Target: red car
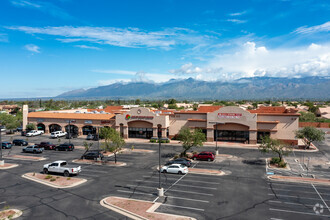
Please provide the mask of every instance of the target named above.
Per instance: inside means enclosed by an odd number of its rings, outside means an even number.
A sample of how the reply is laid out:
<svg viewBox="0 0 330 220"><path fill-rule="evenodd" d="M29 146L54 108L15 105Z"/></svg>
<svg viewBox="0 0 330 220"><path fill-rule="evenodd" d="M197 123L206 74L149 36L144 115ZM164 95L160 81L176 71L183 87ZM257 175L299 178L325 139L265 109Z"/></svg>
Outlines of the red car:
<svg viewBox="0 0 330 220"><path fill-rule="evenodd" d="M198 154L193 155L192 159L194 160L198 159L196 160L202 160L213 161L215 159L215 155L211 152L208 152L204 151Z"/></svg>
<svg viewBox="0 0 330 220"><path fill-rule="evenodd" d="M40 147L42 147L46 150L55 150L56 147L57 146L49 142L41 142L40 144L36 144Z"/></svg>

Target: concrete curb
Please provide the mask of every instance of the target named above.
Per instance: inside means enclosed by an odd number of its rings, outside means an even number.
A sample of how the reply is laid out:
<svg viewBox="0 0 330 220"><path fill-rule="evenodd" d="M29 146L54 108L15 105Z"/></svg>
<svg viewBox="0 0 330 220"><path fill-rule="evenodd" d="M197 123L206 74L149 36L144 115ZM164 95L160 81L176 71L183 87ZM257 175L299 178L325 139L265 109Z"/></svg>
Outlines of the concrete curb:
<svg viewBox="0 0 330 220"><path fill-rule="evenodd" d="M121 208L113 205L106 202L106 199L109 197L105 198L100 201L100 203L102 206L112 210L118 213L128 217L134 220L148 220L148 219L131 212Z"/></svg>
<svg viewBox="0 0 330 220"><path fill-rule="evenodd" d="M291 169L288 163L287 162L283 161L288 164L287 165L285 168L278 168L274 167L276 168L270 167L270 162L267 162L271 160L268 160L272 158L267 158L265 159L266 163L267 169L269 169L281 171L285 170L290 171L291 171Z"/></svg>
<svg viewBox="0 0 330 220"><path fill-rule="evenodd" d="M16 213L10 218L3 218L3 220L12 219L14 219L20 217L22 215L22 211L21 211L17 209L8 209L6 210L2 210L5 211L13 211Z"/></svg>
<svg viewBox="0 0 330 220"><path fill-rule="evenodd" d="M117 206L108 203L107 204L106 199L110 197L106 197L100 201L100 204L104 207L108 208L116 212L126 216L135 220L147 220L149 219L126 210L121 208ZM147 211L146 209L146 213L150 213L163 215L176 217L179 218L187 218L191 220L196 220L196 219L191 217L180 215L170 214L158 212L155 212L155 211L162 203L148 201L133 199L128 198L126 199L140 202L145 202L154 203ZM115 198L122 198L120 197L112 197Z"/></svg>
<svg viewBox="0 0 330 220"><path fill-rule="evenodd" d="M321 182L317 180L319 179L310 180L302 179L304 178L298 179L291 179L285 178L287 179L276 178L272 178L272 175L268 175L270 176L267 176L267 178L274 181L285 182L300 183L304 183L308 184L312 183L320 185L325 185L330 186L330 179L329 180L329 182ZM326 179L324 180L328 180L329 179ZM278 175L277 175L275 176L280 176Z"/></svg>
<svg viewBox="0 0 330 220"><path fill-rule="evenodd" d="M19 166L19 164L13 164L9 167L0 167L0 170L4 170L14 168ZM7 164L8 164L8 163L7 162Z"/></svg>
<svg viewBox="0 0 330 220"><path fill-rule="evenodd" d="M227 175L225 172L221 171L221 173L211 173L203 172L193 171L189 171L190 174L196 174L205 175L218 176L222 176Z"/></svg>
<svg viewBox="0 0 330 220"><path fill-rule="evenodd" d="M28 176L25 174L23 174L22 177L39 183L55 188L61 188L59 189L66 188L71 188L77 186L86 182L88 181L86 179L78 178L81 179L81 181L73 184L69 186L59 186L55 184L45 181L41 180L40 179L29 176Z"/></svg>
<svg viewBox="0 0 330 220"><path fill-rule="evenodd" d="M32 161L41 161L49 159L44 157L37 158L39 159L27 158L22 158L12 157L4 156L3 158L7 159L16 160Z"/></svg>

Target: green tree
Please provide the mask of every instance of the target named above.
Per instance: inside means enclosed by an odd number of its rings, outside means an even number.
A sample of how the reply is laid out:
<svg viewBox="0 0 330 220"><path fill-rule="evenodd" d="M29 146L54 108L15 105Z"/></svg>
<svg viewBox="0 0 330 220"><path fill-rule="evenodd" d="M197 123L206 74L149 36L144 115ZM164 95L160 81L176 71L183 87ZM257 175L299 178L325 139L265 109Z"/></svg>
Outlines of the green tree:
<svg viewBox="0 0 330 220"><path fill-rule="evenodd" d="M186 156L186 152L192 148L192 147L196 147L203 146L203 142L207 141L206 140L205 134L199 129L196 129L192 132L189 128L185 127L184 127L180 129L178 136L178 141L179 139L182 143L182 146L184 150L181 154L181 156Z"/></svg>
<svg viewBox="0 0 330 220"><path fill-rule="evenodd" d="M30 131L31 130L36 130L36 125L32 123L30 123L26 125L26 130Z"/></svg>
<svg viewBox="0 0 330 220"><path fill-rule="evenodd" d="M140 105L141 103L140 99L136 99L135 101L135 105Z"/></svg>
<svg viewBox="0 0 330 220"><path fill-rule="evenodd" d="M18 117L4 113L0 113L0 119L1 125L5 126L7 128L5 129L11 130L15 129L20 126L20 122L21 123Z"/></svg>
<svg viewBox="0 0 330 220"><path fill-rule="evenodd" d="M168 107L168 109L177 109L178 108L176 104L169 104Z"/></svg>
<svg viewBox="0 0 330 220"><path fill-rule="evenodd" d="M84 140L83 145L85 149L85 153L88 152L93 144L94 143L88 143L85 141ZM59 140L60 140L60 139L59 138Z"/></svg>
<svg viewBox="0 0 330 220"><path fill-rule="evenodd" d="M252 104L253 108L256 109L258 108L258 104L259 103L255 102L253 103Z"/></svg>
<svg viewBox="0 0 330 220"><path fill-rule="evenodd" d="M103 145L104 150L105 148L105 151L109 151L113 153L114 153L115 159L115 164L117 161L117 154L122 148L125 144L125 141L115 129L107 127L108 128L101 128L103 129L99 132L102 133L103 138L104 136L105 142Z"/></svg>
<svg viewBox="0 0 330 220"><path fill-rule="evenodd" d="M273 139L268 136L264 136L262 139L262 143L259 147L259 150L263 153L267 153L271 152L278 155L279 161L277 162L279 166L282 161L283 161L283 157L284 155L288 155L292 150L291 148L285 145L280 141L276 139Z"/></svg>
<svg viewBox="0 0 330 220"><path fill-rule="evenodd" d="M196 103L193 104L193 109L194 111L198 110L198 104Z"/></svg>
<svg viewBox="0 0 330 220"><path fill-rule="evenodd" d="M316 121L316 117L314 113L308 112L298 112L300 113L299 120L299 121L304 122L314 122Z"/></svg>
<svg viewBox="0 0 330 220"><path fill-rule="evenodd" d="M304 127L303 129L296 131L296 137L299 138L306 139L306 143L305 148L309 149L312 142L315 141L323 141L325 138L325 133L321 130L317 129L313 127Z"/></svg>

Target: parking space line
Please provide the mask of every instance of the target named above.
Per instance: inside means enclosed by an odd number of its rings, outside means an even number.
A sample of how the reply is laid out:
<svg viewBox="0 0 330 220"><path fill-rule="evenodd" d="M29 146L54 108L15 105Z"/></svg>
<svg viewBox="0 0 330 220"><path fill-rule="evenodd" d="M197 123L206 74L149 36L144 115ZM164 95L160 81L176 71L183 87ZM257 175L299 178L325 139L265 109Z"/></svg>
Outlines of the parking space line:
<svg viewBox="0 0 330 220"><path fill-rule="evenodd" d="M87 169L82 170L84 171L91 172L100 173L104 173L108 174L110 172L97 170Z"/></svg>
<svg viewBox="0 0 330 220"><path fill-rule="evenodd" d="M156 196L154 195L149 193L135 192L122 190L118 190L116 191L126 193L139 194L143 195Z"/></svg>
<svg viewBox="0 0 330 220"><path fill-rule="evenodd" d="M218 188L204 187L198 186L194 186L182 184L175 184L178 186L192 187L196 188L200 188L207 189L215 190ZM144 182L155 183L159 183L155 181L141 180L136 180L136 182ZM173 184L171 187L174 186Z"/></svg>
<svg viewBox="0 0 330 220"><path fill-rule="evenodd" d="M175 192L180 192L194 194L201 195L210 196L214 196L214 194L201 193L197 192L188 191L180 190L176 190L172 189L168 192L174 191Z"/></svg>
<svg viewBox="0 0 330 220"><path fill-rule="evenodd" d="M179 206L168 204L163 204L165 203L161 204L161 206L167 206L179 208L188 209L200 211L204 211L204 209L200 209L191 207Z"/></svg>
<svg viewBox="0 0 330 220"><path fill-rule="evenodd" d="M212 184L216 185L220 185L220 183L208 182L204 181L190 180L184 179L181 181L186 181L199 183ZM149 176L143 176L141 177L150 178L158 178L158 176L151 177ZM166 180L177 180L177 178L170 178L166 177Z"/></svg>
<svg viewBox="0 0 330 220"><path fill-rule="evenodd" d="M301 199L306 199L315 200L319 200L319 198L315 198L303 197L296 196L284 195L276 194L276 196L281 197L287 197ZM269 195L273 195L274 197L274 194L267 194ZM325 200L328 201L330 200Z"/></svg>
<svg viewBox="0 0 330 220"><path fill-rule="evenodd" d="M299 214L308 215L319 216L326 217L330 217L330 215L325 215L317 214L306 212L302 212L289 210L277 209L269 208L270 211L276 211L283 212L292 213Z"/></svg>
<svg viewBox="0 0 330 220"><path fill-rule="evenodd" d="M181 177L169 187L169 188L164 191L164 193L165 193L175 185L183 178L188 174L186 174Z"/></svg>
<svg viewBox="0 0 330 220"><path fill-rule="evenodd" d="M179 197L169 196L165 196L169 198L178 199L185 200L198 202L209 203L209 201L203 200L192 199L188 198Z"/></svg>
<svg viewBox="0 0 330 220"><path fill-rule="evenodd" d="M320 194L317 190L315 186L314 186L312 182L311 184L321 199L329 211L330 213L330 210L327 204Z"/></svg>
<svg viewBox="0 0 330 220"><path fill-rule="evenodd" d="M302 188L306 188L311 189L311 186L310 188L309 184L302 183L300 184L295 184L285 183L281 182L283 183L277 182L268 182L268 184L275 185L279 185L290 186ZM330 188L317 187L319 188L317 189L320 189L329 190ZM317 184L316 186L318 186Z"/></svg>
<svg viewBox="0 0 330 220"><path fill-rule="evenodd" d="M274 218L270 218L270 220L282 220L284 219Z"/></svg>
<svg viewBox="0 0 330 220"><path fill-rule="evenodd" d="M296 193L304 193L315 194L314 190L313 192L305 191L300 191L292 190L284 189L268 188L269 190L274 191L292 191ZM319 193L322 195L326 195L326 196L330 195L330 193Z"/></svg>

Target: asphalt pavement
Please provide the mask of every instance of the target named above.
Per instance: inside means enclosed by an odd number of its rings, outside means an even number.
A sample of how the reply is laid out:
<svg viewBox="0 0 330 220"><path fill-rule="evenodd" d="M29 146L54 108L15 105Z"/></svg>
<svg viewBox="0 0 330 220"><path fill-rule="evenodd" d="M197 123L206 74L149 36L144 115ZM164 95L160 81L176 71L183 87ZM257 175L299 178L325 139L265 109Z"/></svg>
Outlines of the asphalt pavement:
<svg viewBox="0 0 330 220"><path fill-rule="evenodd" d="M281 183L268 180L266 173L265 158L271 156L262 154L258 150L244 149L220 148L220 153L233 155L237 157L214 162L198 161L192 165L196 168L224 170L228 175L214 176L188 173L187 175L161 174L161 185L165 191L165 197L159 199L157 195L158 179L158 172L156 168L158 164L158 145L128 144L127 148L131 147L145 149L153 149L154 153L142 153L128 152L118 155L118 161L128 163L123 167L117 167L94 165L82 165L82 171L79 177L87 179L86 183L73 188L63 189L57 189L22 178L21 175L28 172L41 172L43 164L57 160L67 160L70 164L73 159L78 159L84 153L84 149L76 149L72 152L66 152L46 151L40 155L32 155L47 157L45 161L4 160L7 162L20 164L16 168L5 170L0 170L0 209L6 206L22 210L23 214L19 219L128 219L125 217L103 207L98 203L104 198L110 196L119 196L163 203L156 211L193 217L198 219L329 219L330 214L327 207L330 203L330 187L307 184ZM180 146L167 145L162 147L162 155L161 159L163 164L174 154L183 150ZM58 140L52 140L46 135L28 138L28 142L52 141L55 145ZM22 147L14 146L12 150L3 150L4 155L12 154L29 155L21 152ZM76 145L83 145L84 139L80 138L71 140ZM19 137L4 135L3 141L10 141ZM207 150L214 151L213 146L193 149L197 151ZM93 143L93 148L97 150L97 141L87 141ZM323 152L316 152L311 155L319 155ZM61 139L61 144L68 141Z"/></svg>

